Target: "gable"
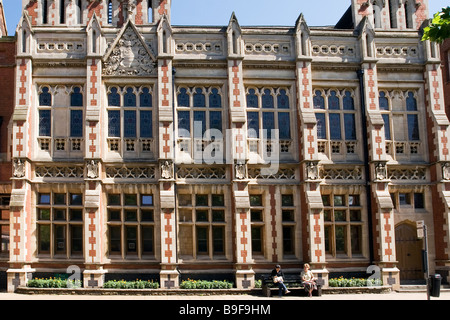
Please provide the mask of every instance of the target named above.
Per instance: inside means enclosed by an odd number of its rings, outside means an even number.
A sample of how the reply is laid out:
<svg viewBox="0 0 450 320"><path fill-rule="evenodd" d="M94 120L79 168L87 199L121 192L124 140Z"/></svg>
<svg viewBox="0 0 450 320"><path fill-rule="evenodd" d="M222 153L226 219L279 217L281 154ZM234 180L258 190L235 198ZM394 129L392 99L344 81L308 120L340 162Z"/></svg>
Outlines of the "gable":
<svg viewBox="0 0 450 320"><path fill-rule="evenodd" d="M145 42L131 21L129 21L122 29L118 36L105 55L103 59L103 75L110 76L144 76L155 75L156 59L148 45Z"/></svg>

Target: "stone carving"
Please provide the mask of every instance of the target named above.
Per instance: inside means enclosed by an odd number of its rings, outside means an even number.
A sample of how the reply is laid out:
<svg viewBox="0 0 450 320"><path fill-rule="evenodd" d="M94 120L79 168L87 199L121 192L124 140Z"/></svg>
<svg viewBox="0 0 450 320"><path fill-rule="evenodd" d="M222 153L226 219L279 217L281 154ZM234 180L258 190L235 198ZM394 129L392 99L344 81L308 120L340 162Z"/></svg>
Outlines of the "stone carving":
<svg viewBox="0 0 450 320"><path fill-rule="evenodd" d="M87 178L91 179L95 179L99 177L99 174L98 161L92 160L90 161L88 161L86 166L87 170Z"/></svg>
<svg viewBox="0 0 450 320"><path fill-rule="evenodd" d="M375 179L378 180L383 180L387 179L387 172L386 163L379 162L375 164Z"/></svg>
<svg viewBox="0 0 450 320"><path fill-rule="evenodd" d="M319 170L318 163L316 162L308 162L306 165L306 174L307 180L317 180L320 178L319 174Z"/></svg>
<svg viewBox="0 0 450 320"><path fill-rule="evenodd" d="M244 163L237 162L235 165L235 175L236 179L242 180L247 178L247 173L246 164Z"/></svg>
<svg viewBox="0 0 450 320"><path fill-rule="evenodd" d="M163 161L165 162L161 163L161 178L164 179L173 179L174 175L174 169L173 162L171 161Z"/></svg>
<svg viewBox="0 0 450 320"><path fill-rule="evenodd" d="M442 171L443 179L446 180L450 180L450 164L449 162L445 162L442 166Z"/></svg>
<svg viewBox="0 0 450 320"><path fill-rule="evenodd" d="M111 76L146 76L155 73L155 64L149 52L148 48L145 47L142 40L138 36L132 27L129 24L120 38L113 48L103 65L103 74Z"/></svg>
<svg viewBox="0 0 450 320"><path fill-rule="evenodd" d="M14 174L13 174L15 178L23 178L25 175L25 164L21 159L17 159L16 161L15 159L13 164L14 170Z"/></svg>

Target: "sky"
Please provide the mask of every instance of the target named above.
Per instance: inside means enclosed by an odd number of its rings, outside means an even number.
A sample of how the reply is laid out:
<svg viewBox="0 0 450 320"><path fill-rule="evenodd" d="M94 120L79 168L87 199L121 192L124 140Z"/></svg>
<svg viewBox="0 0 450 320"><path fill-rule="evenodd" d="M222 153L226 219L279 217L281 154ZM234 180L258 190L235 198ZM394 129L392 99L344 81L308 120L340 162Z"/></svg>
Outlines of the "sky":
<svg viewBox="0 0 450 320"><path fill-rule="evenodd" d="M297 19L302 12L306 21L309 26L318 26L335 25L345 12L350 5L350 0L239 0L172 0L172 14L171 21L172 25L204 25L227 26L232 13L234 11L241 26L294 26ZM8 35L14 35L17 24L22 14L21 10L22 0L3 0L8 30ZM430 10L430 18L436 12L449 5L449 0L429 0Z"/></svg>

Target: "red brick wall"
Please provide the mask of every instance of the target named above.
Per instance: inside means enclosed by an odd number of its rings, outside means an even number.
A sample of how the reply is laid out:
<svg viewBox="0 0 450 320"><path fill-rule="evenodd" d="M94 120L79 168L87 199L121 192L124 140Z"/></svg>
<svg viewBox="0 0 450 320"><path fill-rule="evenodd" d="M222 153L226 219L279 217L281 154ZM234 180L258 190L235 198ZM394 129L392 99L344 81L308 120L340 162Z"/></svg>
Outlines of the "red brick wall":
<svg viewBox="0 0 450 320"><path fill-rule="evenodd" d="M0 116L3 119L0 128L0 153L5 154L10 151L8 148L9 135L8 137L8 125L14 110L14 100L15 64L15 52L16 48L14 38L3 38L0 41ZM0 181L9 181L11 176L11 163L7 162L0 162Z"/></svg>

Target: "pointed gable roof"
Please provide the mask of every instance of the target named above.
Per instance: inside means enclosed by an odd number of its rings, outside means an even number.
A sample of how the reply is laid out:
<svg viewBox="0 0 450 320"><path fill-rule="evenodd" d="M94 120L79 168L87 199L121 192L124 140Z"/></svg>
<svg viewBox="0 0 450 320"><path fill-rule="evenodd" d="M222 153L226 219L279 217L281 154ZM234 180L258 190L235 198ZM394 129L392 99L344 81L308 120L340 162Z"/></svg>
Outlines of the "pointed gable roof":
<svg viewBox="0 0 450 320"><path fill-rule="evenodd" d="M124 25L116 38L105 54L103 58L104 67L103 70L104 75L118 75L141 76L149 75L154 73L156 58L149 46L146 44L144 39L130 19Z"/></svg>

